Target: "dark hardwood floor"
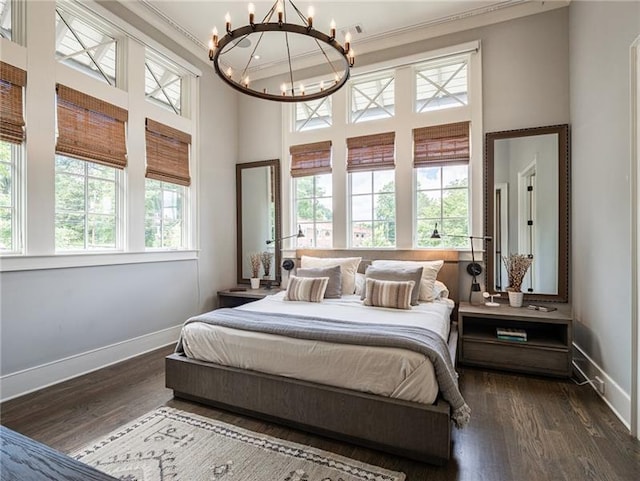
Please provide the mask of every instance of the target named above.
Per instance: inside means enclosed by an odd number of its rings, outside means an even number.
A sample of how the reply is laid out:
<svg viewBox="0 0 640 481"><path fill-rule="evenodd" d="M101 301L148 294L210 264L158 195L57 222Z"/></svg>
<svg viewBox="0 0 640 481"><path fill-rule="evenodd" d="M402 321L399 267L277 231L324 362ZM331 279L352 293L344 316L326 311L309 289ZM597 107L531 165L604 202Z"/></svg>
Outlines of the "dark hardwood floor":
<svg viewBox="0 0 640 481"><path fill-rule="evenodd" d="M2 404L0 408L0 423L65 453L78 448L159 406L171 406L281 438L327 450L387 468L406 472L408 481L462 480L473 481L565 480L570 481L640 481L640 442L633 439L601 400L589 386L580 387L569 381L561 381L466 368L460 370L460 382L463 394L473 411L471 425L461 430L453 430L453 458L445 467L436 467L381 453L196 404L173 399L172 392L164 387L164 357L173 349L165 348Z"/></svg>

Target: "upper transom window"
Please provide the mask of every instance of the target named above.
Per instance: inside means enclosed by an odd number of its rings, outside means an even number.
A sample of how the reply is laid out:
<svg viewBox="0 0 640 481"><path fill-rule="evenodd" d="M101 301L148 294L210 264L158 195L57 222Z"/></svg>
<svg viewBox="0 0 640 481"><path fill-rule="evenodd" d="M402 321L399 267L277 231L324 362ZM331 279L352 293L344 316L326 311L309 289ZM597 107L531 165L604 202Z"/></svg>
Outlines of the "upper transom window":
<svg viewBox="0 0 640 481"><path fill-rule="evenodd" d="M383 76L371 77L361 80L356 80L351 83L351 122L354 123L393 117L395 113L395 100L394 83L395 79L393 73L388 73Z"/></svg>
<svg viewBox="0 0 640 481"><path fill-rule="evenodd" d="M116 57L117 53L116 44L116 39L104 30L93 25L89 17L81 19L61 8L56 8L56 56L57 60L92 76L112 86L116 86Z"/></svg>
<svg viewBox="0 0 640 481"><path fill-rule="evenodd" d="M328 127L332 126L332 111L331 96L307 102L302 102L296 103L295 110L295 131L299 132Z"/></svg>
<svg viewBox="0 0 640 481"><path fill-rule="evenodd" d="M416 68L416 91L415 106L416 112L424 112L468 105L468 57L455 57L428 62Z"/></svg>
<svg viewBox="0 0 640 481"><path fill-rule="evenodd" d="M145 60L145 94L147 99L155 104L170 110L181 116L182 94L182 79L183 75L178 67L173 64L159 55L154 53L147 49Z"/></svg>
<svg viewBox="0 0 640 481"><path fill-rule="evenodd" d="M11 41L12 35L12 11L11 6L12 0L0 0L0 37L5 38Z"/></svg>

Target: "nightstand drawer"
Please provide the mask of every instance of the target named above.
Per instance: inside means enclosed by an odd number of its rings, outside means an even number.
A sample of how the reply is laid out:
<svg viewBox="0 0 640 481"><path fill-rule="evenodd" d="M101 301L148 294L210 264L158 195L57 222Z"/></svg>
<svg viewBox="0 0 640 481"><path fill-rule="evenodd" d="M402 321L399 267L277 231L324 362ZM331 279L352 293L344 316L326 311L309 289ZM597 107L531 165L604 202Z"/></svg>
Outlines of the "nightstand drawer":
<svg viewBox="0 0 640 481"><path fill-rule="evenodd" d="M565 349L553 349L528 345L524 343L511 343L496 340L495 342L478 341L471 339L464 339L462 343L461 358L462 362L470 365L475 364L479 365L533 373L552 374L563 376L568 374L569 366L569 352Z"/></svg>

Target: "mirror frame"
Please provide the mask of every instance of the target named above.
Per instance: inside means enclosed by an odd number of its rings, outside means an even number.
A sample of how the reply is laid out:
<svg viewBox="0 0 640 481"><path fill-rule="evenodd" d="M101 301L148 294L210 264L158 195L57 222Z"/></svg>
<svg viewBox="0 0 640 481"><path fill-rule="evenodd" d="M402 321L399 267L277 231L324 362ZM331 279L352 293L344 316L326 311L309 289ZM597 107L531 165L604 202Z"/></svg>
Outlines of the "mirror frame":
<svg viewBox="0 0 640 481"><path fill-rule="evenodd" d="M275 238L279 240L282 236L281 227L281 194L280 163L279 159L268 160L236 164L236 217L237 239L237 248L236 252L237 260L237 284L249 284L251 279L243 277L243 262L242 241L243 237L242 222L242 172L247 169L263 167L272 167L274 182L273 180L274 207L275 217L274 221L275 227ZM273 285L280 285L281 281L281 242L277 241L273 243L275 248L274 265L273 263L274 275ZM261 285L265 285L265 280L261 278ZM268 239L264 239L266 248Z"/></svg>
<svg viewBox="0 0 640 481"><path fill-rule="evenodd" d="M485 236L494 236L494 149L496 140L551 134L558 134L558 182L559 188L558 223L558 257L557 294L524 293L524 301L545 301L565 303L569 301L570 229L570 177L569 124L564 124L556 125L495 132L486 133L485 140L484 175L484 214L485 224L484 228ZM490 292L494 292L487 287L494 285L494 246L485 240L486 267L485 272L485 285Z"/></svg>

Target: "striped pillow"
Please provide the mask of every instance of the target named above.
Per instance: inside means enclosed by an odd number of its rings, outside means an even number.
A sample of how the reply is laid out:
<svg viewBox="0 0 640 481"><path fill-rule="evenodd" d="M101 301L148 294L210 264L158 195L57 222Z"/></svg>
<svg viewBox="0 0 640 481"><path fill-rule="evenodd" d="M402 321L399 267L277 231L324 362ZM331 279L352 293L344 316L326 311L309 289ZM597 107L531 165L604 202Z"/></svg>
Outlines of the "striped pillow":
<svg viewBox="0 0 640 481"><path fill-rule="evenodd" d="M366 296L364 300L364 305L369 306L394 308L399 309L411 309L411 299L412 291L415 285L415 281L386 281L366 278Z"/></svg>
<svg viewBox="0 0 640 481"><path fill-rule="evenodd" d="M291 275L289 279L287 290L284 298L285 300L294 301L321 302L323 298L329 282L329 277L306 278L302 277L298 277Z"/></svg>

